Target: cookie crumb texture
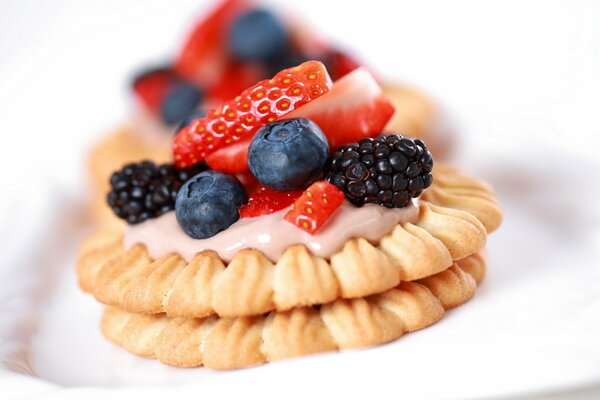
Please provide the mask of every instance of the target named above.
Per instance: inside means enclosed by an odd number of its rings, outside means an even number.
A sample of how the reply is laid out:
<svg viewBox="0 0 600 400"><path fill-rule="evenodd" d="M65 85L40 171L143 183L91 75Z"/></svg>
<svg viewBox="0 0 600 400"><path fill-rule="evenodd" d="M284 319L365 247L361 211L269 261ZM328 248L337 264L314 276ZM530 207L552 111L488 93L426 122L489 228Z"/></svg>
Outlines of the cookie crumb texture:
<svg viewBox="0 0 600 400"><path fill-rule="evenodd" d="M102 332L110 340L133 354L155 358L165 364L182 367L204 366L215 369L235 369L277 360L322 352L371 346L395 340L403 334L424 328L440 320L447 310L465 303L474 295L477 283L483 276L485 269L485 260L481 254L474 254L439 273L414 282L402 282L397 286L382 293L364 298L340 299L318 307L302 307L283 312L273 311L266 315L231 318L212 316L197 319L169 318L163 314L147 315L130 313L114 307L107 307L101 323Z"/></svg>

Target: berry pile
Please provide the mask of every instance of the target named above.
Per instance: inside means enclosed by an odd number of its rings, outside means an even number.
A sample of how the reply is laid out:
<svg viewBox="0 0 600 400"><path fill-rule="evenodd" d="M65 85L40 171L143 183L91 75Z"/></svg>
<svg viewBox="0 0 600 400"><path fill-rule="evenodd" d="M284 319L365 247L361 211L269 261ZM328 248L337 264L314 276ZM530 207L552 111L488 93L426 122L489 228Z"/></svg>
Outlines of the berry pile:
<svg viewBox="0 0 600 400"><path fill-rule="evenodd" d="M296 18L288 20L268 10L258 7L249 0L223 0L207 17L197 23L170 65L145 72L137 76L133 83L133 91L144 106L167 125L174 126L187 117L201 105L219 104L232 98L254 83L272 76L278 71L312 60L320 60L326 65L335 81L359 67L360 63L347 54L326 44Z"/></svg>
<svg viewBox="0 0 600 400"><path fill-rule="evenodd" d="M209 238L228 228L240 218L252 218L270 214L289 207L283 219L312 235L317 234L346 199L356 206L373 203L392 208L405 207L432 183L433 160L424 142L395 135L379 134L395 110L371 75L361 67L332 84L323 64L317 61L309 61L278 73L272 79L259 82L223 105L182 123L173 143L174 164L156 165L148 161L128 165L113 175L108 200L116 215L133 224L161 215L173 209L180 227L190 236L197 239ZM267 57L263 51L251 57ZM331 157L329 149L338 147ZM174 106L173 112L186 105Z"/></svg>
<svg viewBox="0 0 600 400"><path fill-rule="evenodd" d="M397 135L381 135L376 138L364 138L357 142L347 144L338 148L328 163L326 179L343 191L349 201L358 206L368 203L380 204L389 208L399 208L407 206L412 198L420 195L422 191L431 185L432 177L433 159L424 142L418 139L413 140Z"/></svg>
<svg viewBox="0 0 600 400"><path fill-rule="evenodd" d="M150 218L154 218L174 209L176 195L182 185L192 177L206 169L205 164L198 164L188 169L178 170L171 164L157 165L149 160L125 165L121 170L113 173L110 179L111 188L107 197L108 203L117 217L125 220L130 224L137 224Z"/></svg>

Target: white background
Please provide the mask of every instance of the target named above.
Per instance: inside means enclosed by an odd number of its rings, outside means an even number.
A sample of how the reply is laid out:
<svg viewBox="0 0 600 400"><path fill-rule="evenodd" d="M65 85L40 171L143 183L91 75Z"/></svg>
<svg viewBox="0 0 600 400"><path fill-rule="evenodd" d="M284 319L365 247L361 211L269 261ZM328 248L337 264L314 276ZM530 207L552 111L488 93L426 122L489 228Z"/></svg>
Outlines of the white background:
<svg viewBox="0 0 600 400"><path fill-rule="evenodd" d="M0 0L0 355L6 365L8 350L20 349L22 369L31 369L53 385L35 385L42 380L17 376L0 366L0 385L9 395L92 396L92 389L63 392L60 385L76 386L85 382L100 385L194 381L196 385L146 389L145 395L165 396L165 391L211 396L215 393L260 393L280 397L384 393L407 397L464 398L574 389L582 396L595 396L586 390L600 382L600 189L600 4L595 1L345 1L283 0L270 3L292 13L300 13L325 36L356 51L383 76L416 85L441 100L455 120L463 144L455 162L494 183L507 215L502 229L490 238L490 273L474 300L432 328L373 350L318 357L225 374L164 369L126 357L94 335L99 308L75 289L72 258L83 229L75 223L84 191L85 148L125 117L130 103L127 86L129 76L144 65L167 59L209 1L39 1ZM35 291L46 277L54 277L56 290ZM136 388L110 394L130 396Z"/></svg>

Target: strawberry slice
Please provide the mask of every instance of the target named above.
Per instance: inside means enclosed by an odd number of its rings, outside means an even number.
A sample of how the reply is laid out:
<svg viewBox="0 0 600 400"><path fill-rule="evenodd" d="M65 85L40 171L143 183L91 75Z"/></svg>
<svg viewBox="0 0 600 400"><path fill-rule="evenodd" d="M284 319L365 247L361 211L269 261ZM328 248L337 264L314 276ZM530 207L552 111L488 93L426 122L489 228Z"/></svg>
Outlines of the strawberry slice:
<svg viewBox="0 0 600 400"><path fill-rule="evenodd" d="M323 64L317 61L308 61L298 66L283 70L269 80L264 80L245 90L238 96L220 107L209 112L206 117L197 119L178 132L173 141L172 147L176 168L183 168L193 165L203 160L212 153L233 143L248 139L262 126L278 119L294 110L311 102L329 91L331 80Z"/></svg>
<svg viewBox="0 0 600 400"><path fill-rule="evenodd" d="M344 200L345 194L335 186L326 181L319 181L312 184L293 204L291 210L285 214L284 219L312 235L319 231L335 211L340 207Z"/></svg>
<svg viewBox="0 0 600 400"><path fill-rule="evenodd" d="M361 67L361 63L357 60L348 54L338 50L333 50L327 55L327 59L326 63L328 71L330 74L333 81L336 81L346 75L360 67Z"/></svg>
<svg viewBox="0 0 600 400"><path fill-rule="evenodd" d="M215 170L231 174L243 173L249 171L249 168L247 162L247 154L251 139L247 139L240 142L235 143L217 150L206 157L205 161L208 166Z"/></svg>
<svg viewBox="0 0 600 400"><path fill-rule="evenodd" d="M327 137L332 151L343 144L354 142L366 137L373 137L381 133L387 123L394 113L395 109L392 103L383 93L382 89L370 73L363 67L357 69L335 82L329 93L310 103L286 115L285 118L295 118L304 117L312 120L319 125Z"/></svg>
<svg viewBox="0 0 600 400"><path fill-rule="evenodd" d="M232 21L239 15L250 7L249 0L224 0L209 16L197 24L189 36L175 62L174 67L177 73L191 81L203 87L208 87L215 79L219 79L228 59L225 43L225 37Z"/></svg>
<svg viewBox="0 0 600 400"><path fill-rule="evenodd" d="M240 208L240 216L243 218L248 218L257 217L263 215L267 215L283 209L291 205L304 191L276 191L260 184L260 187L254 192L250 194L248 202Z"/></svg>
<svg viewBox="0 0 600 400"><path fill-rule="evenodd" d="M160 109L162 101L174 80L174 76L172 71L166 68L161 68L148 71L137 76L132 83L133 90L141 102L146 108L155 113L158 113Z"/></svg>
<svg viewBox="0 0 600 400"><path fill-rule="evenodd" d="M210 104L218 105L235 97L245 89L262 79L268 77L265 73L264 68L258 64L250 63L242 63L230 62L224 69L220 77L208 88L207 101Z"/></svg>
<svg viewBox="0 0 600 400"><path fill-rule="evenodd" d="M243 186L247 194L248 193L254 193L257 189L263 185L249 172L245 172L243 173L239 173L235 175L240 182Z"/></svg>

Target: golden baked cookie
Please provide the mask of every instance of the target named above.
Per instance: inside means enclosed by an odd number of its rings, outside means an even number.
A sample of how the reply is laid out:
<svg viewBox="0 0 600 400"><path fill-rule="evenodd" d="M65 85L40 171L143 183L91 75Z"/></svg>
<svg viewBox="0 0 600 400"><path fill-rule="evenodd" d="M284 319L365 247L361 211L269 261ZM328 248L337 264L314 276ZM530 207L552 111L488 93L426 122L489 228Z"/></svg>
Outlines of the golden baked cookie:
<svg viewBox="0 0 600 400"><path fill-rule="evenodd" d="M379 294L362 298L341 299L316 307L300 307L285 311L272 311L265 315L231 318L212 316L194 319L170 318L163 314L149 315L129 313L114 307L106 307L100 329L108 339L132 353L142 356L156 358L162 363L182 367L204 366L215 369L231 369L245 367L271 361L328 351L365 347L393 341L403 334L424 328L440 320L448 309L463 304L474 295L477 283L485 269L485 259L479 254L475 254L455 263L444 271L414 282L404 282Z"/></svg>
<svg viewBox="0 0 600 400"><path fill-rule="evenodd" d="M439 166L434 169L434 183L421 197L417 222L398 225L375 245L362 238L349 239L330 259L313 256L304 245L295 245L288 248L278 260L270 260L260 251L250 249L240 250L227 266L214 251L199 252L188 262L177 254L170 254L158 259L151 259L145 244L139 243L126 250L123 246L123 231L120 227L101 230L86 241L81 249L77 269L80 285L83 290L92 294L101 302L132 313L149 314L165 313L167 317L198 318L215 314L221 317L236 317L260 315L274 310L282 312L298 307L329 303L338 299L353 299L384 292L403 282L429 277L448 269L454 262L479 252L485 245L488 233L496 229L502 218L501 210L489 186L451 167Z"/></svg>

